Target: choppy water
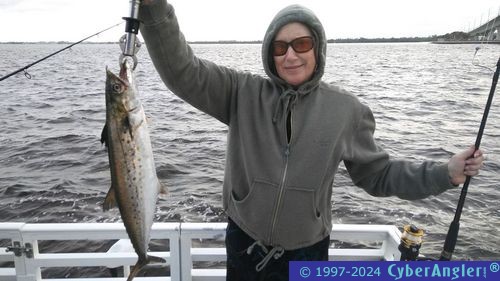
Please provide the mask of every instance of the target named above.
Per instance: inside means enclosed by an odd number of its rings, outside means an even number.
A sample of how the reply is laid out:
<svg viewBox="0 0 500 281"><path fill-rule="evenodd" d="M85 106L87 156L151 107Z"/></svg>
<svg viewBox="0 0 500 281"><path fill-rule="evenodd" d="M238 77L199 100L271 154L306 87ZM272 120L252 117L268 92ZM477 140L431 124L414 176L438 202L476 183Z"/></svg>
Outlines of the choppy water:
<svg viewBox="0 0 500 281"><path fill-rule="evenodd" d="M119 211L101 212L101 204L110 185L107 153L99 141L105 118L104 84L106 65L116 72L120 51L117 45L90 44L77 46L29 69L32 79L28 80L21 73L0 83L0 222L119 222ZM492 71L472 65L475 45L437 45L425 43L409 44L330 44L324 81L341 85L354 93L372 108L377 120L376 138L394 157L420 161L426 159L445 161L454 153L474 142L491 84ZM212 222L226 220L220 203L226 143L226 127L179 100L160 81L144 48L139 54L139 65L136 72L142 102L150 120L150 130L159 178L170 188L170 196L159 200L155 221L159 222L178 221ZM341 168L334 185L332 214L336 223L394 224L400 227L412 222L428 231L421 253L438 257L461 190L449 191L439 196L411 202L393 198L373 198L352 184L345 169ZM472 180L462 218L459 239L454 256L459 259L500 260L498 233L500 226L500 102L497 96L492 107L482 146L488 157L481 175ZM242 70L263 74L260 58L260 45L193 45L195 53L204 58ZM0 77L63 47L55 44L0 45ZM494 68L500 53L500 45L484 45L473 62Z"/></svg>

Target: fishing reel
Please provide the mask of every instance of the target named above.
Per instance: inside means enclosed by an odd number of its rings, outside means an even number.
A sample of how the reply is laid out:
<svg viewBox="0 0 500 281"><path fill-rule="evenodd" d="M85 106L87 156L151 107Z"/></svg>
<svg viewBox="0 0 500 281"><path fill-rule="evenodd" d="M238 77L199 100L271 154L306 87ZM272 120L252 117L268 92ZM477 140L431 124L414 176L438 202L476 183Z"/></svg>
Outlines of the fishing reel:
<svg viewBox="0 0 500 281"><path fill-rule="evenodd" d="M416 261L419 257L419 252L423 241L422 237L424 236L424 230L419 228L414 225L405 225L403 229L403 233L401 237L401 242L398 248L401 253L400 261Z"/></svg>

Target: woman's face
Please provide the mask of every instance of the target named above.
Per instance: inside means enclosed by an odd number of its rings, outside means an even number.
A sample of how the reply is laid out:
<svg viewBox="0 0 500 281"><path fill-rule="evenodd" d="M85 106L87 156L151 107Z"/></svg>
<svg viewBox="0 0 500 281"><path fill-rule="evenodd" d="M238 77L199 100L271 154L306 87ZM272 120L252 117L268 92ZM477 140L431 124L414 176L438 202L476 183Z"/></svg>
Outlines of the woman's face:
<svg viewBox="0 0 500 281"><path fill-rule="evenodd" d="M314 48L302 53L296 52L289 44L285 54L277 56L273 54L275 66L279 77L281 78L293 86L298 86L310 79L314 72L316 65L316 61ZM295 39L308 36L312 37L310 30L303 24L297 22L293 22L282 27L275 37L274 41L280 41L288 43Z"/></svg>

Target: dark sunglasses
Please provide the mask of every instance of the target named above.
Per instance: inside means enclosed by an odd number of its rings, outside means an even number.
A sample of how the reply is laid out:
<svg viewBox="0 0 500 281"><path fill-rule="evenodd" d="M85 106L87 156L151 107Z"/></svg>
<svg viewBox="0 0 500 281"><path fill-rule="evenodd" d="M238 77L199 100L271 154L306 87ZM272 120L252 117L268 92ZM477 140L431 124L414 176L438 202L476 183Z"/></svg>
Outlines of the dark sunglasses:
<svg viewBox="0 0 500 281"><path fill-rule="evenodd" d="M281 41L273 41L272 46L273 55L276 56L282 56L286 54L288 50L289 46L291 46L296 53L303 53L307 52L313 48L314 46L314 39L310 36L303 36L305 37L300 37L293 40L289 42Z"/></svg>

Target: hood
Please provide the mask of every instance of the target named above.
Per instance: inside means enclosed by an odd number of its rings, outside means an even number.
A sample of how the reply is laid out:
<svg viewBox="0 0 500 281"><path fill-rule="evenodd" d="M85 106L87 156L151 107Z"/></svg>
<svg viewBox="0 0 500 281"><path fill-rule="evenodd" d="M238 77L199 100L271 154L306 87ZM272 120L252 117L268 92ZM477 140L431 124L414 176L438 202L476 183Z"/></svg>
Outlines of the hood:
<svg viewBox="0 0 500 281"><path fill-rule="evenodd" d="M315 47L317 68L311 79L300 86L298 90L307 91L317 86L324 72L326 55L326 36L322 24L313 12L309 9L299 5L291 5L281 10L274 18L267 29L262 46L262 56L263 64L266 74L274 81L285 87L283 88L291 88L291 86L278 76L275 69L273 57L271 53L271 48L272 42L280 29L285 25L292 22L299 22L306 25L311 30L316 43Z"/></svg>

